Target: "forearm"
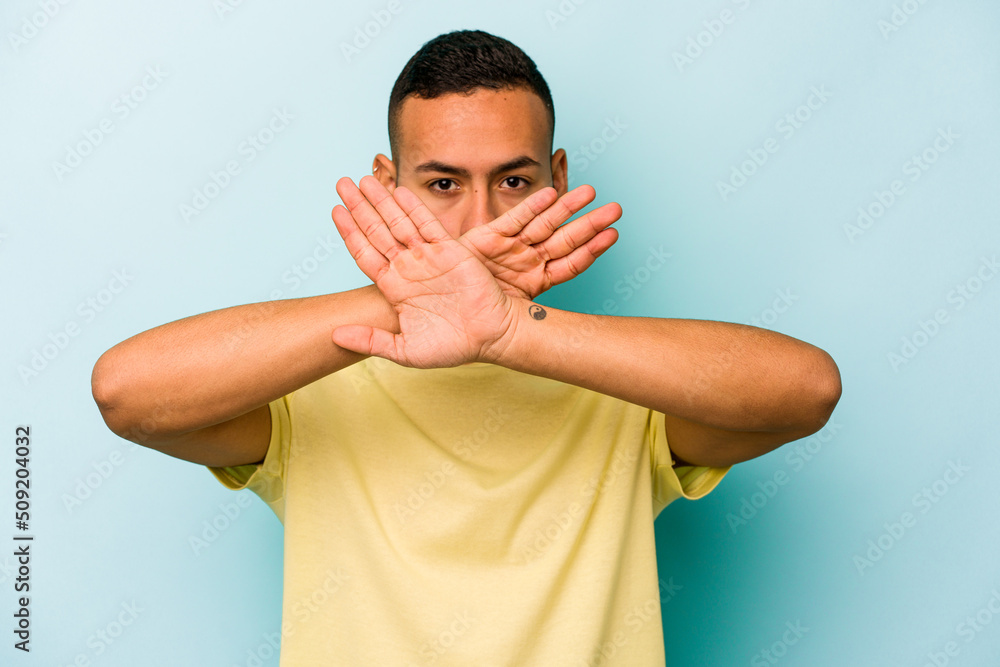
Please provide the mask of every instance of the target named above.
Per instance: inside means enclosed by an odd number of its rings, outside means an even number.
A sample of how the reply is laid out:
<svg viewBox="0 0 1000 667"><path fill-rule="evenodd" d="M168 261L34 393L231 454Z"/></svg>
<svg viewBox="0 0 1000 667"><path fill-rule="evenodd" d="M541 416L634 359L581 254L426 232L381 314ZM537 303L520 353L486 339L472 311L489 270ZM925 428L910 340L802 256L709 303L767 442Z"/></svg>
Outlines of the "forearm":
<svg viewBox="0 0 1000 667"><path fill-rule="evenodd" d="M330 332L339 325L361 323L399 332L397 314L374 285L335 294L234 306L174 321L133 336L106 351L95 364L92 379L93 394L109 427L120 435L152 419L152 428L143 428L150 440L167 439L237 417L366 357L333 344Z"/></svg>
<svg viewBox="0 0 1000 667"><path fill-rule="evenodd" d="M580 314L545 306L543 320L526 315L531 302L519 301L514 332L495 363L517 370L570 383L711 427L733 431L801 432L825 422L839 397L839 372L827 352L794 338L752 326L712 321Z"/></svg>

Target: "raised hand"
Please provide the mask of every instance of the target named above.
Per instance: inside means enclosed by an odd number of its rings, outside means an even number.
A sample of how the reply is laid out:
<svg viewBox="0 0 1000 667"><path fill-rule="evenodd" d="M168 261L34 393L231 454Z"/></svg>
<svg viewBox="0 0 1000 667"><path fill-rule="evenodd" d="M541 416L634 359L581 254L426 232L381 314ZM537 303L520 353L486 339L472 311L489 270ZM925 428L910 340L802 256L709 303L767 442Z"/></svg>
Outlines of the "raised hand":
<svg viewBox="0 0 1000 667"><path fill-rule="evenodd" d="M537 191L493 221L470 229L458 239L489 269L505 292L511 296L531 300L553 286L570 280L589 268L600 255L616 242L619 233L609 226L621 217L621 207L612 201L564 225L565 221L592 201L597 194L590 185L581 185L556 200L556 189L549 187Z"/></svg>
<svg viewBox="0 0 1000 667"><path fill-rule="evenodd" d="M349 251L361 270L372 280L398 314L400 334L362 325L338 326L332 334L334 344L356 352L387 358L401 365L419 368L450 367L469 362L493 360L512 335L515 325L514 298L505 293L490 271L467 247L451 236L415 194L403 187L397 187L391 195L374 176L365 176L360 181L360 189L347 177L338 180L337 189L347 208L337 205L333 210L333 219Z"/></svg>

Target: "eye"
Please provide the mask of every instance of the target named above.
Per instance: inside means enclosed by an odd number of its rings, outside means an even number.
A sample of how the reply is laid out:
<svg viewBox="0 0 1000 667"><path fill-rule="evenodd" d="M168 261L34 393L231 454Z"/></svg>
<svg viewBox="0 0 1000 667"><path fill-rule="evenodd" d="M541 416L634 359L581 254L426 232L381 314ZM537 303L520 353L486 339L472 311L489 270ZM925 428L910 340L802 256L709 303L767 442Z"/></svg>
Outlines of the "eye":
<svg viewBox="0 0 1000 667"><path fill-rule="evenodd" d="M456 192L458 188L456 181L449 178L442 178L431 182L429 188L433 191L439 193L445 193ZM522 190L530 185L529 181L523 177L517 176L511 176L503 179L502 183L508 186L504 189L515 190Z"/></svg>
<svg viewBox="0 0 1000 667"><path fill-rule="evenodd" d="M441 179L437 179L431 183L431 190L438 192L450 192L455 190L454 186L456 182L452 179L445 178ZM447 184L447 187L439 188L434 187L435 184Z"/></svg>
<svg viewBox="0 0 1000 667"><path fill-rule="evenodd" d="M511 176L504 179L504 183L509 185L511 181L519 181L523 183L521 186L513 186L509 189L521 189L528 186L528 182L525 178L518 176Z"/></svg>

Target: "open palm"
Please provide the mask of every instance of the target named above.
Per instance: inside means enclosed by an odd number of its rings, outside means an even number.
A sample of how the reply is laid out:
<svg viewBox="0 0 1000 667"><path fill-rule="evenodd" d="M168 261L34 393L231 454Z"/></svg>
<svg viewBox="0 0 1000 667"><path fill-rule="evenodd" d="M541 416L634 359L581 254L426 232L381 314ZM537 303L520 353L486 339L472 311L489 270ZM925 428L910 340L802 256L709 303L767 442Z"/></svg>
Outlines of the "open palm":
<svg viewBox="0 0 1000 667"><path fill-rule="evenodd" d="M621 207L613 202L598 208L565 225L565 221L593 200L596 194L590 185L582 185L556 200L556 189L549 187L539 190L493 221L470 229L458 239L487 267L508 295L531 300L553 286L567 281L582 273L605 251L617 241L618 232L608 226L621 217Z"/></svg>
<svg viewBox="0 0 1000 667"><path fill-rule="evenodd" d="M400 334L359 324L340 326L332 333L336 345L358 352L387 358L399 364L419 368L447 367L488 359L496 345L508 335L513 321L512 300L482 262L463 244L451 237L415 194L398 186L391 195L372 175L360 180L360 189L347 177L338 180L337 189L348 208L338 206L333 209L333 219L349 251L361 270L374 282L398 314Z"/></svg>

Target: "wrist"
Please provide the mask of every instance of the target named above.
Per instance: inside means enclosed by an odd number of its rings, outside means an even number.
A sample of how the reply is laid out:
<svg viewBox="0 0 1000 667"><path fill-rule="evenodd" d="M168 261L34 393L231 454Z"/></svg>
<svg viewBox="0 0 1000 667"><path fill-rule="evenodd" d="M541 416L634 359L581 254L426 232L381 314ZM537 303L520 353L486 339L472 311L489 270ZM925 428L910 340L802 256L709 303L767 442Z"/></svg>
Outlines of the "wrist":
<svg viewBox="0 0 1000 667"><path fill-rule="evenodd" d="M511 305L509 312L509 317L501 333L493 343L484 351L479 361L512 368L519 365L517 360L523 355L524 339L530 333L526 321L531 319L531 312L540 311L541 307L527 299L514 297L508 297Z"/></svg>
<svg viewBox="0 0 1000 667"><path fill-rule="evenodd" d="M362 295L370 316L364 324L383 329L395 334L400 333L400 326L397 312L374 283L358 289L358 293Z"/></svg>

